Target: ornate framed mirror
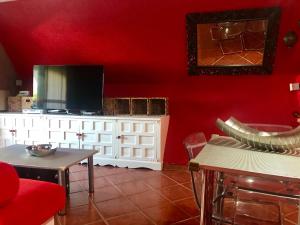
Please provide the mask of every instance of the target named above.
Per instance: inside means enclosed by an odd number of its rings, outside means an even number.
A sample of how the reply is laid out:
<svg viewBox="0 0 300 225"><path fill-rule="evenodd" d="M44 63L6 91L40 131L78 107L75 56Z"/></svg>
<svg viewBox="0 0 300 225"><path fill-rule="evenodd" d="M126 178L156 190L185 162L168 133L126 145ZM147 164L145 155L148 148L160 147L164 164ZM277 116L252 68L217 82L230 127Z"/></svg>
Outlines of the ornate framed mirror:
<svg viewBox="0 0 300 225"><path fill-rule="evenodd" d="M188 51L188 71L190 75L211 74L271 74L273 66L279 28L280 8L274 6L273 8L247 9L220 12L198 13L191 13L186 16L187 35Z"/></svg>

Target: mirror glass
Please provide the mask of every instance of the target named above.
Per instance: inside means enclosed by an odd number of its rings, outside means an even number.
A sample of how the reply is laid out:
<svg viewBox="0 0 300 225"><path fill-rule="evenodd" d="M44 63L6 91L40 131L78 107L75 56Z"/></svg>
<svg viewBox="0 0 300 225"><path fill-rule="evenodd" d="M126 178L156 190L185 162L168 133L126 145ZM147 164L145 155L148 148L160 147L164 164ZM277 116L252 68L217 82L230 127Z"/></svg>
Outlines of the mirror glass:
<svg viewBox="0 0 300 225"><path fill-rule="evenodd" d="M266 8L262 9L255 9L219 12L215 13L193 13L187 15L188 47L188 54L189 74L193 75L200 74L231 74L258 73L260 74L271 73L274 60L278 29L279 18L280 12L279 8Z"/></svg>
<svg viewBox="0 0 300 225"><path fill-rule="evenodd" d="M197 60L198 58L197 65L202 66L224 65L227 66L258 65L262 65L268 20L251 20L250 21L236 22L228 22L205 24L197 24Z"/></svg>

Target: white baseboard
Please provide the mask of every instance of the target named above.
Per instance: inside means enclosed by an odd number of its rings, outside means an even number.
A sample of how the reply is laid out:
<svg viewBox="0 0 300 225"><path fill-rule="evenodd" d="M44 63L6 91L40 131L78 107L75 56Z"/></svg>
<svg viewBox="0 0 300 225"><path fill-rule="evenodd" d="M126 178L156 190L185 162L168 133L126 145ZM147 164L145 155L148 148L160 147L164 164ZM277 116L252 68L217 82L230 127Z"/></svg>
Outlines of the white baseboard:
<svg viewBox="0 0 300 225"><path fill-rule="evenodd" d="M119 167L138 168L148 168L154 170L162 170L163 164L162 162L148 161L144 161L120 159L112 159L106 158L108 159L102 158L98 158L94 157L94 165L98 164L102 166L107 165L117 166Z"/></svg>

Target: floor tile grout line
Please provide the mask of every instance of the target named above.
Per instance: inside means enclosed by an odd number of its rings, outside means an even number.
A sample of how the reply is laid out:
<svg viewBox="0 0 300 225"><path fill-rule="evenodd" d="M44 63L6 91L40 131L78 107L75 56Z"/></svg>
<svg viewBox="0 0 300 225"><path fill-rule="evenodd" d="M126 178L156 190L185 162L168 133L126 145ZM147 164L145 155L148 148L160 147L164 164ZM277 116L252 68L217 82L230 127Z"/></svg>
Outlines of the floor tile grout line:
<svg viewBox="0 0 300 225"><path fill-rule="evenodd" d="M186 183L189 181L183 182L179 182L176 180L167 175L162 172L158 174L161 175L170 179L178 184L183 185L181 184ZM102 178L102 177L107 179L106 176L109 176L120 175L124 173L130 173L134 171L128 171L126 172L119 173L113 174L109 174L97 177L96 176L96 180L98 178ZM73 180L69 182L74 182L88 180L88 179L86 176L85 178L77 180ZM149 178L154 177L159 175L151 175L153 176L149 176ZM177 171L175 170L166 170L169 171ZM122 182L124 183L129 182L131 181L125 181L127 182ZM185 170L183 170L181 171L180 169L181 172ZM82 172L81 170L80 172ZM135 178L134 180L136 180Z"/></svg>
<svg viewBox="0 0 300 225"><path fill-rule="evenodd" d="M189 191L193 191L192 190L184 185L182 184L185 183L189 183L187 182L182 182L184 183L179 182L174 179L163 173L159 174L169 179L176 183L176 184L172 185L174 184L165 187L165 188L178 186L178 185ZM119 185L126 183L130 183L131 182L139 180L136 178L132 180L124 182L117 184L116 184L109 179L107 179L104 175L103 178L110 183L116 185L116 186ZM144 181L144 179L140 180L149 187L154 190L157 191L155 187L151 186L151 185ZM105 185L98 188L102 188L109 185ZM84 188L84 190L87 190L85 186L80 186ZM170 201L172 201L173 200L166 198ZM158 189L162 190L160 189L164 187L162 187ZM122 193L121 189L120 192ZM80 192L79 190L78 192ZM81 181L82 183L82 180Z"/></svg>
<svg viewBox="0 0 300 225"><path fill-rule="evenodd" d="M99 222L103 222L103 220L98 220L90 223L82 224L85 225L91 225L95 224Z"/></svg>
<svg viewBox="0 0 300 225"><path fill-rule="evenodd" d="M110 179L109 181L112 185L115 188L120 192L122 196L126 198L126 200L127 200L133 204L135 208L137 208L139 212L149 220L153 225L158 225L155 223L156 222L152 220L152 218L145 214L140 207L139 207L134 203L130 200L130 198L123 193Z"/></svg>
<svg viewBox="0 0 300 225"><path fill-rule="evenodd" d="M80 188L81 191L73 192L71 192L71 187L72 183L71 185L72 182L71 181L69 185L70 191L69 195L70 195L74 193L78 193L81 192L88 191L88 189L86 189L84 185L83 185L81 181L77 181L79 182L78 186L79 184Z"/></svg>
<svg viewBox="0 0 300 225"><path fill-rule="evenodd" d="M115 216L114 216L107 218L108 221L118 218L122 217L122 216L134 214L138 212L139 214L139 211L133 211L135 212L130 212Z"/></svg>
<svg viewBox="0 0 300 225"><path fill-rule="evenodd" d="M283 215L283 221L287 221L291 223L291 224L298 225L293 221L292 221L289 219L287 217L295 213L299 214L298 213L298 211L296 209L287 213L284 213L283 210L283 204L281 201L279 204L281 214L282 217ZM297 217L298 219L298 216Z"/></svg>
<svg viewBox="0 0 300 225"><path fill-rule="evenodd" d="M179 221L176 222L171 224L172 225L178 224L189 220L194 219L196 220L199 219L199 223L200 223L200 219L199 216L195 216L193 217Z"/></svg>
<svg viewBox="0 0 300 225"><path fill-rule="evenodd" d="M190 191L192 191L190 189L181 183L176 181L176 180L162 173L162 175L166 176L167 177L178 184L179 185ZM188 182L183 182L186 183ZM191 183L191 180L190 181ZM175 185L174 184L174 186L175 186Z"/></svg>
<svg viewBox="0 0 300 225"><path fill-rule="evenodd" d="M93 199L92 198L94 197L92 193L92 197L90 194L89 196L89 200L95 209L98 214L102 220L106 225L110 225L109 224L106 220L105 218L97 207Z"/></svg>
<svg viewBox="0 0 300 225"><path fill-rule="evenodd" d="M159 191L160 189L159 190L152 187L152 186L146 183L146 185L149 185L150 189L152 189L152 191L154 191L167 200L175 207L190 218L190 215L188 214L183 210L176 205L173 201L165 196ZM150 206L149 208L151 208ZM145 209L147 209L146 207Z"/></svg>
<svg viewBox="0 0 300 225"><path fill-rule="evenodd" d="M175 205L176 202L192 198L192 196L181 199L175 200L171 200L165 196L159 191L161 191L163 187L157 188L156 188L145 182L145 178L140 180L151 190L157 193L181 211L190 217L186 219L179 221L173 223L173 224L177 224L181 222L186 221L193 218L197 218L199 216L192 216L188 215L185 211ZM128 171L126 172L119 173L100 176L98 177L100 178L104 177L103 178L107 180L110 184L120 192L122 196L128 200L132 203L132 201L128 197L132 195L126 195L119 189L118 185L126 183L128 183L139 180L139 178L133 175L134 179L129 181L123 182L119 184L116 184L106 178L106 176L117 175L119 175L123 173L129 173L132 171ZM190 191L192 190L185 185L183 185L188 183L187 181L185 182L179 182L171 177L170 177L162 172L161 173L160 171L159 176L168 178L169 179L176 183L165 187L172 187L178 185L179 185L188 190ZM292 223L295 224L294 222L284 216L289 215L294 213L296 212L290 212L286 214L284 213L283 212L284 219L283 217L284 220ZM93 200L90 199L94 207L99 215L102 215L98 208ZM140 207L135 205L135 207L140 211L136 211L141 213L147 218L149 218L143 211ZM109 220L115 217L112 217L108 218L106 222L105 222L105 218L100 216L106 224L108 224L108 220ZM84 180L79 180L79 184L82 188L83 184L83 182L87 179L82 179ZM136 212L132 212L130 213L125 213L121 215L120 216L131 214L135 213ZM62 223L61 222L58 218L57 221L60 225ZM96 221L87 224L92 224L98 222ZM153 176L149 176L149 178L155 176L154 174ZM143 191L139 193L142 193L147 191ZM106 186L105 184L104 186L100 188L102 188ZM84 185L84 189L86 190L85 187ZM151 220L150 220L152 223L152 218ZM80 192L78 191L79 192L74 192L76 193ZM175 171L177 170L172 170Z"/></svg>
<svg viewBox="0 0 300 225"><path fill-rule="evenodd" d="M58 221L58 225L62 225L59 217L60 217L58 213L55 215L56 219L57 223Z"/></svg>
<svg viewBox="0 0 300 225"><path fill-rule="evenodd" d="M151 220L153 219L148 219L147 215L145 215L141 212L139 208L138 207L138 211L131 212L125 213L120 215L107 218L108 222L111 220L119 218L125 216L137 213L140 213L144 216L149 220L149 222L153 223L153 225L158 225L153 221Z"/></svg>
<svg viewBox="0 0 300 225"><path fill-rule="evenodd" d="M239 56L243 59L244 59L253 65L255 65L255 63L246 58L242 56Z"/></svg>
<svg viewBox="0 0 300 225"><path fill-rule="evenodd" d="M69 183L79 182L81 187L84 189L79 191L73 192L71 193L76 193L84 191L87 191L88 190L88 186L87 188L84 184L81 183L86 182L88 182L88 179L85 179L81 180L72 181ZM103 177L99 177L97 178L102 178L106 180L106 182L110 181L109 178L105 177L107 176L101 176ZM137 179L134 179L134 180L123 182L115 185L125 184L123 183L129 183ZM97 189L109 186L112 184L107 184L109 185L105 185L98 187L94 188ZM106 175L109 176L111 175Z"/></svg>
<svg viewBox="0 0 300 225"><path fill-rule="evenodd" d="M91 197L90 193L86 193L88 194L88 199L89 203L81 205L80 205L73 207L68 206L67 208L69 209L69 210L78 208L86 206L90 205L88 204L90 203L91 205L96 211L100 217L103 222L107 225L109 225L105 220L104 216L101 213L96 206L92 198ZM94 221L90 223L88 223L88 224L92 224L98 221ZM65 217L67 214L63 216L58 216L61 218ZM57 220L59 220L59 224L62 225L60 221L60 219ZM84 225L88 225L86 224L84 224Z"/></svg>
<svg viewBox="0 0 300 225"><path fill-rule="evenodd" d="M103 188L111 185L109 183L108 185L104 185L99 187L95 187L94 185L94 189L98 189ZM84 183L83 185L82 183L84 190L88 191L89 188L87 184L87 187ZM108 181L108 179L104 177L103 177L106 181L107 183ZM88 183L88 180L85 181ZM95 182L94 180L94 184L95 186ZM80 182L83 183L83 181Z"/></svg>
<svg viewBox="0 0 300 225"><path fill-rule="evenodd" d="M171 204L182 212L186 215L190 217L186 219L185 220L187 220L192 218L194 217L192 217L186 212L180 208L175 204L175 202L180 201L185 199L194 198L192 197L193 196L182 199L180 199L173 201L162 194L159 190L161 190L161 188L157 189L156 189L149 184L144 181L143 181L148 187L159 194L163 197L169 201L170 201ZM171 185L166 187L172 187L178 185L179 185L190 191L192 191L192 190L185 186L181 183L170 177L163 173L160 174L168 178L176 183L176 185ZM184 221L183 219L182 221L178 221L175 223L179 222L177 223ZM183 182L186 183L188 182Z"/></svg>
<svg viewBox="0 0 300 225"><path fill-rule="evenodd" d="M106 178L106 179L113 187L117 189L119 193L134 205L142 215L146 217L151 223L156 224L148 215L144 213L142 209L133 202L132 202L128 196L132 196L130 195L126 195L121 191L117 185L128 183L138 180L138 178L134 177L134 179L130 181L119 183L121 184L116 184L109 179ZM153 187L142 179L141 181L153 191L155 192L165 199L172 205L187 216L189 216L186 220L193 218L190 215L180 208L175 204L173 203L177 201L173 201L162 194L160 191L163 187L157 189ZM192 191L187 187L185 186L181 183L170 177L162 172L158 173L163 177L165 177L171 180L176 183L174 185L166 186L167 187L174 187L179 185L180 186L187 190ZM102 216L95 203L91 200L98 213ZM190 198L192 197L188 197L186 198L177 200L178 201ZM119 175L123 173L113 174L112 175ZM103 202L108 201L113 199L108 199L110 200L101 201ZM106 219L101 217L107 223ZM114 217L110 217L112 218L108 218L108 220L109 220ZM122 215L125 215L130 213L126 213ZM127 172L123 172L126 173L130 173L129 171ZM175 223L180 222L179 220ZM106 176L101 176L105 178ZM145 191L141 192L142 193L147 191ZM150 208L152 207L148 207L146 208ZM149 178L152 177L151 175ZM110 175L106 175L109 176L111 176ZM139 194L141 194L140 193L136 193ZM157 175L152 175L155 176ZM183 182L186 183L188 182Z"/></svg>
<svg viewBox="0 0 300 225"><path fill-rule="evenodd" d="M176 205L173 201L162 194L159 190L161 190L161 188L157 189L151 186L151 185L144 181L145 179L140 180L153 191L157 193L162 197L168 201L175 207L183 213L188 216L190 216L190 215ZM189 191L191 191L190 189L183 185L181 183L161 172L160 175L169 179L176 183L176 184L168 186L165 187L174 187L179 185L180 186L184 188ZM117 185L120 185L112 182L111 180L107 179L114 187L118 189L118 190L122 195L123 196L132 203L136 206L136 204L127 197L132 195L124 195L124 194L119 188ZM131 182L138 179L134 179L134 180L126 182L120 183L121 184L122 184ZM178 199L178 201L183 200L189 198L190 198L193 196L182 199ZM144 215L145 215L144 213L140 207L138 207ZM145 191L136 194L140 194L147 191ZM187 183L186 181L185 183ZM151 208L150 206L149 208ZM147 217L148 219L148 216Z"/></svg>
<svg viewBox="0 0 300 225"><path fill-rule="evenodd" d="M298 213L296 209L292 211L287 213L284 213L285 216L289 216L295 213Z"/></svg>
<svg viewBox="0 0 300 225"><path fill-rule="evenodd" d="M283 220L295 225L298 225L294 222L296 221L293 221L289 219L288 220L285 216Z"/></svg>
<svg viewBox="0 0 300 225"><path fill-rule="evenodd" d="M96 206L96 205L92 198L93 198L93 193L91 196L90 193L88 193L88 197L89 201L100 217L103 222L107 225L109 225L109 224L106 220L105 218L101 213ZM86 189L85 185L82 184L83 180L87 180L88 179L84 179L82 180L76 180L79 182L79 186L85 190L82 191L86 191ZM98 221L94 221L94 222L86 224L86 225L95 223L96 222ZM80 165L83 166L85 165ZM79 207L81 206L76 206ZM77 207L72 207L75 208ZM85 172L87 172L86 170ZM78 193L77 191L76 193Z"/></svg>
<svg viewBox="0 0 300 225"><path fill-rule="evenodd" d="M193 196L189 196L191 197L180 198L182 199L173 200L172 202L176 203L184 200L191 199L195 200Z"/></svg>
<svg viewBox="0 0 300 225"><path fill-rule="evenodd" d="M120 174L120 172L108 174L101 175L96 177L97 178L108 176L119 175L123 173L130 173L130 171L125 171L127 172L121 172ZM80 172L85 173L87 172L87 169L83 170L73 171L70 171L71 174L82 173ZM70 180L70 182L72 182L86 180L89 178L85 177L84 178L77 180ZM94 165L94 170L96 173L95 169L96 167L96 171L99 166L99 168L103 167L101 166L100 166ZM112 170L115 169L124 168L122 167L113 167ZM86 167L86 165L78 165L81 166ZM99 169L97 170L102 170L100 169Z"/></svg>

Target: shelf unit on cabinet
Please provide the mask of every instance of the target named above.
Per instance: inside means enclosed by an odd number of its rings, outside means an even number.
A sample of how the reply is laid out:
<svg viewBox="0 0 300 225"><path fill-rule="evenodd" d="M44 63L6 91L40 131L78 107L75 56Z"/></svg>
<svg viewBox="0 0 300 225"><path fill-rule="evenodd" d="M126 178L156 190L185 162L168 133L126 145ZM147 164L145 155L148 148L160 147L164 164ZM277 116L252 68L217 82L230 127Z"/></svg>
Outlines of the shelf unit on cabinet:
<svg viewBox="0 0 300 225"><path fill-rule="evenodd" d="M120 167L137 168L142 167L157 170L161 170L163 165L163 157L167 134L169 120L169 116L87 116L59 115L41 114L37 115L16 113L0 113L0 141L1 147L13 144L27 144L48 143L61 148L88 149L94 149L100 151L94 157L94 164L119 166Z"/></svg>

